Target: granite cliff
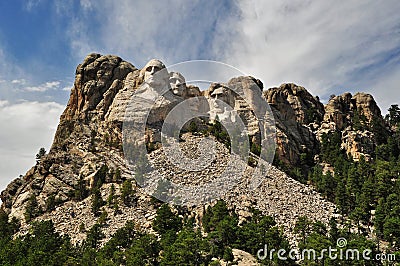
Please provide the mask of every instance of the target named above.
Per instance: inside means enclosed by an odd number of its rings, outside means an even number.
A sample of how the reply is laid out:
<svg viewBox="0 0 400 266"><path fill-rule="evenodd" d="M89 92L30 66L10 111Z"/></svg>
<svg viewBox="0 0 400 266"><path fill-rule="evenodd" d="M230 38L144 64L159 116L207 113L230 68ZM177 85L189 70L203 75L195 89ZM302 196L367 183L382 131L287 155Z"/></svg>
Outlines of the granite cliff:
<svg viewBox="0 0 400 266"><path fill-rule="evenodd" d="M108 206L103 207L108 214L109 236L128 220L134 220L143 228L148 229L155 214L155 207L150 196L143 192L134 180L124 160L122 130L125 110L133 95L140 87L150 71L159 70L165 67L157 60L152 60L141 70L118 57L109 55L89 54L77 68L75 80L67 107L63 113L50 151L22 177L13 180L1 194L2 207L10 216L20 219L25 229L29 227L25 220L26 208L32 198L36 198L38 211L34 219L53 219L58 230L71 234L77 242L85 235L77 234L80 224L89 229L99 219L90 212L91 194L78 196L81 190L88 191L96 185L100 175L102 180L100 189L103 200L108 197L112 184L116 189L116 195L121 195L121 183L131 180L135 193L133 206L122 206L118 213ZM155 150L149 156L157 163L165 164L158 145L160 125L172 107L186 99L201 96L211 99L217 95L245 119L250 137L257 141L257 121L251 112L252 106L226 88L237 86L250 95L262 95L270 105L275 118L277 130L277 158L290 169L303 164L303 168L321 162L318 158L323 133L342 131L342 148L355 159L359 159L361 155L370 159L379 140L376 129L387 130L379 108L371 95L360 93L353 96L348 93L334 97L324 106L317 97L312 96L305 88L294 84L284 84L277 88L264 89L260 81L251 77L235 77L225 83L214 83L205 91L181 81L172 86L170 94L162 99L156 112L150 116L151 125L146 134L146 142L154 144ZM304 216L327 223L336 211L335 205L327 201L310 187L295 180L275 167L271 167L266 179L251 195L242 190L240 184L224 196L229 205L234 207L242 219L248 217L250 208L256 207L266 214L273 216L289 235L298 216ZM224 165L226 146L220 145L221 154L214 162L215 169ZM197 137L188 133L183 136L189 152L197 152L189 144ZM193 206L188 211L201 216L202 206ZM206 178L213 173L202 172L197 178ZM55 201L56 208L48 208L50 198ZM165 166L165 177L174 170ZM206 108L202 102L198 108ZM176 79L185 79L177 74ZM304 154L308 159L304 164ZM144 90L144 95L151 92Z"/></svg>

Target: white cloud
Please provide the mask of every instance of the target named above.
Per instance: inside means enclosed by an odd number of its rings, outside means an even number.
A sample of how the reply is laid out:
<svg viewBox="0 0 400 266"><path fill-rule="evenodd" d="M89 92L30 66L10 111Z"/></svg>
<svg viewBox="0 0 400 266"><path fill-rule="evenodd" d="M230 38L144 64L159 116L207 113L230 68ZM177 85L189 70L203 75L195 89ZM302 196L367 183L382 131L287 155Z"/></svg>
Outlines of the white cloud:
<svg viewBox="0 0 400 266"><path fill-rule="evenodd" d="M93 51L105 54L114 53L140 67L150 58L158 58L164 61L167 65L193 59L215 59L229 63L243 72L261 79L267 88L286 82L293 82L306 87L313 94L325 98L334 93L365 91L381 94L374 89L374 85L383 83L389 78L393 80L386 89L391 93L376 98L382 102L389 101L394 97L400 98L400 91L393 85L400 77L394 75L390 77L384 66L392 53L400 48L400 36L398 14L400 2L393 0L389 0L384 3L370 0L363 1L353 0L338 3L310 0L304 1L300 0L240 1L229 3L237 6L226 11L228 3L196 1L187 2L176 0L154 3L147 1L136 1L120 0L117 5L105 0L97 2L83 0L81 6L91 6L91 12L103 20L93 28L93 16L73 17L68 33L74 55L81 60L84 56Z"/></svg>
<svg viewBox="0 0 400 266"><path fill-rule="evenodd" d="M116 54L131 62L139 67L152 58L158 58L164 61L167 65L191 59L211 59L212 49L212 41L218 33L224 23L228 22L230 18L224 12L225 3L216 1L183 1L177 0L153 2L149 1L137 1L121 0L116 4L108 0L92 1L86 0L87 3L91 3L93 14L102 19L100 24L93 28L93 16L84 16L73 19L68 32L73 50L74 55L84 56L93 51L101 53Z"/></svg>
<svg viewBox="0 0 400 266"><path fill-rule="evenodd" d="M24 173L35 164L35 155L40 148L44 147L49 150L60 116L65 107L55 102L32 102L26 101L13 104L6 101L0 101L0 123L1 127L0 136L0 190L4 189L7 184L13 179Z"/></svg>
<svg viewBox="0 0 400 266"><path fill-rule="evenodd" d="M379 2L375 1L344 1L335 3L324 1L285 1L277 0L275 1L239 1L238 5L242 11L241 18L230 26L237 28L237 34L234 38L227 41L225 35L216 43L223 48L225 60L245 72L261 78L267 87L276 86L284 82L294 82L304 86L314 93L322 96L334 93L340 93L346 90L364 90L377 80L386 80L386 73L380 70L385 63L385 57L400 47L400 38L398 14L400 7L400 2L396 1ZM400 91L391 86L391 97L395 96L400 100ZM393 76L394 80L400 81L400 76Z"/></svg>
<svg viewBox="0 0 400 266"><path fill-rule="evenodd" d="M22 69L12 57L12 55L3 48L5 46L1 38L1 33L0 36L0 84L8 83L9 80L13 80L11 82L15 84L17 83L20 84L25 84L25 79L21 78L15 78L18 77L29 77L29 75L25 74L22 70ZM0 92L3 92L4 88L0 88Z"/></svg>
<svg viewBox="0 0 400 266"><path fill-rule="evenodd" d="M55 8L56 14L59 15L68 15L72 14L74 5L74 1L72 0L55 0L53 3Z"/></svg>
<svg viewBox="0 0 400 266"><path fill-rule="evenodd" d="M37 86L31 86L23 88L22 90L32 92L43 92L54 89L58 89L60 82L58 81L48 81L50 82L46 82Z"/></svg>
<svg viewBox="0 0 400 266"><path fill-rule="evenodd" d="M89 36L89 28L88 30L89 24L85 20L81 20L77 18L73 18L70 26L66 32L70 39L70 45L72 53L71 56L77 60L81 60L88 54L92 52L101 52L101 48L99 46L95 47L95 44L92 44L92 41Z"/></svg>
<svg viewBox="0 0 400 266"><path fill-rule="evenodd" d="M15 79L10 82L13 84L19 84L23 85L26 84L26 80L24 79Z"/></svg>
<svg viewBox="0 0 400 266"><path fill-rule="evenodd" d="M2 107L8 104L9 102L8 101L4 101L0 100L0 107Z"/></svg>

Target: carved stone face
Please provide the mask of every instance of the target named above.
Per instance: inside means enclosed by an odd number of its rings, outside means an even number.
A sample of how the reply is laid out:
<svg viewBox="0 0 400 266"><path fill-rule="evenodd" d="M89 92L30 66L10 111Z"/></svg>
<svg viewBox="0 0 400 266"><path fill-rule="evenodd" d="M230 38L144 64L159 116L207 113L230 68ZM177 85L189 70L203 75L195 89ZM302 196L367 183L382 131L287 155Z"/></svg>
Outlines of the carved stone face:
<svg viewBox="0 0 400 266"><path fill-rule="evenodd" d="M184 77L179 73L177 72L170 72L170 75L169 82L171 86L171 89L174 95L183 96L185 92L186 88L186 85Z"/></svg>
<svg viewBox="0 0 400 266"><path fill-rule="evenodd" d="M146 66L142 69L141 74L145 80L143 81L152 86L163 86L168 78L168 72L167 72L164 64L160 61L156 59L152 59L145 65Z"/></svg>
<svg viewBox="0 0 400 266"><path fill-rule="evenodd" d="M222 106L219 105L217 100L225 102L228 100L226 92L223 87L219 87L212 92L210 96L211 96L211 104L210 108L217 112L222 112L224 111Z"/></svg>

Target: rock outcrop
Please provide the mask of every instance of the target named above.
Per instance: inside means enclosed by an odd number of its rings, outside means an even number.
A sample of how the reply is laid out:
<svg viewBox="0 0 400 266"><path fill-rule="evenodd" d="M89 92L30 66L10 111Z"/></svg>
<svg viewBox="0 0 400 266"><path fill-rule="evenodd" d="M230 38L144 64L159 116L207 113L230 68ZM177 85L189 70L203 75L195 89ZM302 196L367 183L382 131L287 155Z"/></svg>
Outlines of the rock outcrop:
<svg viewBox="0 0 400 266"><path fill-rule="evenodd" d="M305 88L292 84L284 84L277 88L271 88L264 92L265 97L270 105L275 115L277 130L277 154L279 159L286 164L294 166L300 164L301 154L307 154L312 157L319 152L319 144L313 131L314 129L319 127L324 115L324 108L319 99L312 96Z"/></svg>
<svg viewBox="0 0 400 266"><path fill-rule="evenodd" d="M270 88L265 92L265 96L269 104L278 110L280 114L283 121L291 121L293 120L301 124L307 125L313 123L320 123L323 119L325 111L323 105L317 97L313 97L305 88L292 83L287 84L283 84L277 88Z"/></svg>
<svg viewBox="0 0 400 266"><path fill-rule="evenodd" d="M129 100L133 90L139 85L135 82L139 72L134 66L118 57L109 55L89 54L77 68L74 86L71 91L70 99L66 108L61 117L51 149L24 177L13 182L1 195L4 209L12 216L24 221L25 207L30 196L34 195L37 199L40 209L45 210L47 201L50 196L54 196L56 202L64 202L71 199L79 184L80 177L84 177L86 183L90 187L91 180L103 164L113 169L120 169L123 179L130 175L125 165L121 152L122 144L121 130L124 107ZM110 106L114 103L114 107L111 113ZM130 93L126 93L129 89Z"/></svg>
<svg viewBox="0 0 400 266"><path fill-rule="evenodd" d="M101 176L103 184L100 188L103 199L107 199L112 183L117 187L116 194L120 195L120 184L126 180L131 180L136 194L134 207L121 207L119 212L114 213L108 205L103 209L108 212L108 237L128 220L133 218L143 229L148 230L155 213L150 196L137 186L125 161L122 144L122 129L127 107L132 102L132 95L138 92L144 100L156 96L150 87L146 87L144 77L163 68L163 64L157 60L140 70L117 56L91 54L77 67L75 80L67 107L63 113L50 151L24 176L15 180L1 193L2 207L10 216L22 220L24 231L30 227L25 222L26 207L33 195L41 211L37 219L53 219L57 230L72 235L75 242L81 241L84 234L75 234L82 223L88 229L97 221L90 210L91 195L80 198L79 193L82 188L91 190ZM277 154L281 161L293 167L299 164L304 153L311 159L319 152L321 134L336 130L343 131L342 148L355 158L372 154L376 143L373 130L368 130L374 124L384 125L383 118L372 96L365 94L346 94L332 98L325 107L304 88L293 84L284 84L278 88L273 88L263 91L263 84L253 77L236 77L225 83L214 83L205 91L200 91L197 87L185 84L183 76L177 73L168 73L164 78L174 80L161 86L167 86L167 93L159 99L154 110L150 114L146 142L157 142L161 141L160 126L171 108L188 98L203 96L210 102L220 99L232 107L233 111L220 110L201 101L190 108L208 109L221 119L230 119L234 112L245 121L249 135L256 140L259 132L257 119L253 111L257 108L257 101L262 96L270 105L277 125ZM275 218L278 224L284 227L287 234L293 237L292 230L298 216L306 216L313 220L327 221L335 212L335 205L328 202L310 187L296 181L273 166L270 173L256 190L250 195L241 182L222 198L239 213L242 220L246 218L250 208L254 207ZM162 175L167 179L173 177L182 181L195 183L205 180L225 166L230 151L224 150L213 163L213 172L205 171L200 174L175 173L173 168L167 165L160 149L149 155L150 161L163 167ZM191 152L196 153L189 144L198 140L198 136L189 134L182 145ZM50 197L56 202L56 209L48 209ZM243 93L247 101L229 89L234 88ZM190 211L200 216L202 208L194 207ZM137 112L144 112L145 107L139 108ZM226 149L221 143L220 149Z"/></svg>
<svg viewBox="0 0 400 266"><path fill-rule="evenodd" d="M371 94L360 93L356 93L353 97L350 93L346 93L339 96L335 96L331 98L325 108L324 123L332 123L337 130L342 130L350 125L354 125L354 121L355 117L359 119L365 119L359 122L363 122L370 126L374 120L378 123L384 124L384 121L381 112L374 99Z"/></svg>
<svg viewBox="0 0 400 266"><path fill-rule="evenodd" d="M320 139L322 134L337 131L342 132L342 149L355 160L359 160L362 155L365 159L370 160L374 153L376 145L380 143L380 139L389 133L380 110L371 94L357 93L353 96L349 92L339 96L333 96L329 101L325 107L325 114L321 126L316 133Z"/></svg>
<svg viewBox="0 0 400 266"><path fill-rule="evenodd" d="M238 114L247 127L248 135L254 136L259 133L258 122L254 112L260 105L260 99L262 96L262 92L263 84L258 80L252 77L246 76L233 78L226 83L215 83L211 84L210 88L204 91L203 94L210 102L210 111L214 113L214 118L212 114L211 117L212 121L217 116L224 121L224 117L228 119L232 116L226 111L222 107L214 106L213 101L219 100L224 102L230 106L236 114Z"/></svg>
<svg viewBox="0 0 400 266"><path fill-rule="evenodd" d="M305 216L314 221L321 221L327 224L330 218L336 214L336 208L334 204L327 201L311 187L303 184L293 179L275 167L272 167L258 188L249 193L246 187L245 179L240 180L232 189L222 196L230 208L235 209L241 220L248 219L252 208L257 208L265 214L274 218L278 225L282 227L293 245L297 239L293 231L298 217ZM41 220L52 219L55 224L57 231L70 234L73 243L79 243L84 239L85 233L79 233L79 228L83 226L86 230L95 224L98 219L91 211L92 196L81 201L69 200L52 211L44 214L36 219ZM122 205L117 213L109 206L102 207L108 212L107 222L106 240L129 220L133 220L141 230L150 230L152 219L154 219L156 210L149 196L145 194L141 188L135 187L137 198L134 205L130 207ZM159 174L163 177L185 182L189 185L194 183L205 182L213 176L221 173L225 168L229 158L227 149L222 145L218 148L223 150L209 168L204 171L183 171L178 169L166 160L165 156L158 150L150 154L151 160L155 166L162 168ZM181 143L184 151L194 154L198 153L192 144L200 138L189 133L184 136L185 141ZM115 196L120 196L121 192L118 184L111 182L101 186L102 199L108 199L111 185L115 184L116 188ZM188 209L197 220L202 216L203 206L195 206ZM29 226L25 223L22 228L22 232L28 232ZM251 167L248 167L245 175L251 175ZM196 180L189 182L192 175Z"/></svg>
<svg viewBox="0 0 400 266"><path fill-rule="evenodd" d="M67 107L61 117L60 121L68 121L76 119L87 119L90 111L97 110L100 115L105 115L112 101L115 96L123 86L123 82L128 73L138 70L134 66L118 57L114 56L102 56L99 54L90 54L85 59L82 64L78 65L74 84Z"/></svg>

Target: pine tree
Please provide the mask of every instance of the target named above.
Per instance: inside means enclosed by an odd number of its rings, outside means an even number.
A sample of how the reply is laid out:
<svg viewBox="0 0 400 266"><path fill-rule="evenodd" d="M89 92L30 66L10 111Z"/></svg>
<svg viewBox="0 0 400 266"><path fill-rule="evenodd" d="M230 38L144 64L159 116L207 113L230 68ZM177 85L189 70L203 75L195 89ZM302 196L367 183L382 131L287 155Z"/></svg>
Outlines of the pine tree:
<svg viewBox="0 0 400 266"><path fill-rule="evenodd" d="M91 209L93 214L96 216L98 216L100 213L100 209L104 204L104 202L102 198L100 190L97 188L95 188L93 192L92 199L92 205Z"/></svg>
<svg viewBox="0 0 400 266"><path fill-rule="evenodd" d="M125 180L123 184L122 185L121 194L121 198L123 202L126 206L130 206L132 202L134 193L131 180Z"/></svg>
<svg viewBox="0 0 400 266"><path fill-rule="evenodd" d="M77 187L75 191L74 198L77 200L82 200L86 198L89 194L89 192L87 188L86 187L85 181L82 175L80 175Z"/></svg>
<svg viewBox="0 0 400 266"><path fill-rule="evenodd" d="M334 198L334 193L336 186L334 178L331 172L329 171L324 175L322 177L322 188L324 192L324 194L328 199L333 200Z"/></svg>
<svg viewBox="0 0 400 266"><path fill-rule="evenodd" d="M385 222L383 228L384 237L393 244L396 248L400 248L400 217L390 217L385 219Z"/></svg>
<svg viewBox="0 0 400 266"><path fill-rule="evenodd" d="M161 261L161 265L207 265L209 261L206 255L208 251L208 243L204 240L199 232L194 231L192 227L188 226L179 232L176 239L172 245L164 248L165 252L162 257Z"/></svg>
<svg viewBox="0 0 400 266"><path fill-rule="evenodd" d="M109 206L113 206L114 205L115 197L115 186L113 183L110 188L110 190L109 195L107 199L107 203Z"/></svg>
<svg viewBox="0 0 400 266"><path fill-rule="evenodd" d="M159 243L154 235L146 234L141 236L137 239L134 239L132 245L127 249L126 253L126 265L138 266L145 265L159 265L159 263L157 259L160 252L160 247ZM179 265L177 264L171 264L163 263L161 265Z"/></svg>
<svg viewBox="0 0 400 266"><path fill-rule="evenodd" d="M44 157L46 155L46 151L45 148L41 147L43 148L40 148L38 154L36 154L36 161L38 164L41 160L43 156Z"/></svg>
<svg viewBox="0 0 400 266"><path fill-rule="evenodd" d="M339 237L339 233L338 224L335 218L332 217L329 221L329 228L330 226L329 234L332 242L335 243Z"/></svg>
<svg viewBox="0 0 400 266"><path fill-rule="evenodd" d="M121 172L119 168L117 168L115 172L113 178L115 183L116 182L120 182L121 178Z"/></svg>
<svg viewBox="0 0 400 266"><path fill-rule="evenodd" d="M384 198L380 198L378 202L378 204L376 208L374 221L374 225L377 232L378 233L376 233L379 239L382 239L384 235L383 228L384 230L384 221L387 214L385 208L385 200Z"/></svg>
<svg viewBox="0 0 400 266"><path fill-rule="evenodd" d="M176 233L177 232L182 228L182 219L172 212L168 204L164 204L159 208L157 210L157 215L155 219L153 221L153 229L162 235L166 233L171 231Z"/></svg>
<svg viewBox="0 0 400 266"><path fill-rule="evenodd" d="M47 211L51 211L55 209L56 205L56 202L55 195L53 194L49 196L46 202L46 209Z"/></svg>
<svg viewBox="0 0 400 266"><path fill-rule="evenodd" d="M99 188L106 182L107 175L109 171L109 169L107 165L102 165L101 167L96 173L93 178L93 185L94 183L92 190L92 194L94 189Z"/></svg>
<svg viewBox="0 0 400 266"><path fill-rule="evenodd" d="M347 214L348 212L348 204L347 199L348 197L346 192L346 188L343 180L340 180L336 189L335 202L337 205L342 215Z"/></svg>
<svg viewBox="0 0 400 266"><path fill-rule="evenodd" d="M34 218L37 217L40 213L40 209L35 195L33 193L29 198L26 206L25 213L25 219L28 223L29 222Z"/></svg>
<svg viewBox="0 0 400 266"><path fill-rule="evenodd" d="M294 230L294 232L300 235L303 245L305 245L307 236L311 233L311 222L304 216L300 216L302 217L299 217L296 223Z"/></svg>
<svg viewBox="0 0 400 266"><path fill-rule="evenodd" d="M85 241L85 245L88 247L95 249L99 247L100 242L104 237L105 236L101 229L102 227L100 224L96 223L90 229L87 234L86 240Z"/></svg>
<svg viewBox="0 0 400 266"><path fill-rule="evenodd" d="M398 105L396 103L395 105L391 105L391 106L388 110L389 115L388 113L387 119L392 127L400 123L400 109Z"/></svg>

